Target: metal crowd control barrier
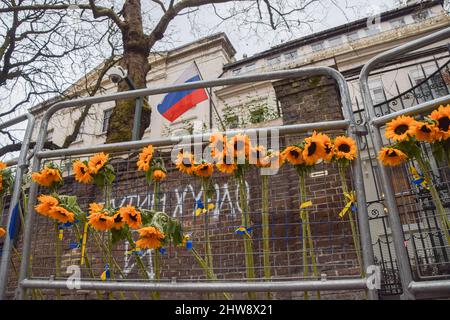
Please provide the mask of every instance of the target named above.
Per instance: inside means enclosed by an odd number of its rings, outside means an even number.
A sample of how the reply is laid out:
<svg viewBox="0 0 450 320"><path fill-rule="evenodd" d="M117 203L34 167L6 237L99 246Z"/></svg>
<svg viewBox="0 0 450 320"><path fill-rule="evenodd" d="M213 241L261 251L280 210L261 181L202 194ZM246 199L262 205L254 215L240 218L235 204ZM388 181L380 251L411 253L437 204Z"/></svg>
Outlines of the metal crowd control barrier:
<svg viewBox="0 0 450 320"><path fill-rule="evenodd" d="M43 160L53 157L67 157L71 155L90 154L96 152L120 152L140 148L151 144L155 147L173 145L187 138L205 138L207 135L196 135L185 137L162 138L100 145L78 148L49 151L42 151L46 136L49 119L57 110L121 99L141 97L183 90L188 90L271 80L290 79L312 76L328 76L334 79L338 85L345 120L322 122L267 128L253 129L258 132L274 129L279 130L280 134L297 133L305 133L311 130L330 130L347 129L349 134L359 143L358 128L354 121L348 87L344 77L336 70L326 67L317 67L242 76L206 81L200 81L186 84L156 88L148 88L102 96L83 98L58 103L52 106L43 116L37 141L35 157L33 163L33 171L38 171ZM106 282L81 280L79 288L83 290L99 290L174 291L214 292L227 291L240 292L255 291L346 290L356 290L367 289L367 282L370 275L359 277L318 281L298 280L261 282L249 281L235 283L229 282L207 282L197 283L193 282L171 283L159 282L150 281L142 282L128 280L124 281L111 280ZM66 287L65 281L58 279L41 279L29 277L28 273L30 260L32 233L35 215L34 209L39 185L32 182L29 194L29 213L26 218L25 234L23 248L23 254L20 269L17 299L25 299L26 289L60 289ZM357 195L358 222L364 270L373 265L374 261L366 204L366 200L360 159L358 158L352 165L353 178ZM377 299L377 291L371 287L367 294L370 299ZM232 133L242 132L250 130L237 130Z"/></svg>
<svg viewBox="0 0 450 320"><path fill-rule="evenodd" d="M376 56L366 63L361 72L359 80L364 104L370 124L373 135L374 146L376 154L383 146L383 141L380 128L388 122L401 115L415 115L429 111L442 104L450 102L450 95L431 101L425 102L410 108L405 109L379 117L377 117L375 111L368 83L369 73L382 63L412 51L419 49L436 42L450 38L450 27L387 51ZM409 261L407 250L404 243L403 229L394 193L394 189L386 168L380 163L380 169L381 181L385 196L386 204L389 214L388 214L399 268L399 272L405 299L415 299L416 295L423 293L450 293L450 280L421 281L417 282L413 281L412 271Z"/></svg>
<svg viewBox="0 0 450 320"><path fill-rule="evenodd" d="M16 164L17 168L15 178L13 189L9 206L7 221L7 230L10 230L11 226L15 223L15 217L14 212L19 204L19 202L22 185L23 176L27 170L28 166L28 162L27 155L35 122L35 118L32 114L28 113L5 122L0 124L0 129L5 129L27 120L27 125L23 139L19 156ZM12 233L9 232L5 238L3 245L0 268L0 300L4 299L4 297L7 287L10 261L12 246Z"/></svg>

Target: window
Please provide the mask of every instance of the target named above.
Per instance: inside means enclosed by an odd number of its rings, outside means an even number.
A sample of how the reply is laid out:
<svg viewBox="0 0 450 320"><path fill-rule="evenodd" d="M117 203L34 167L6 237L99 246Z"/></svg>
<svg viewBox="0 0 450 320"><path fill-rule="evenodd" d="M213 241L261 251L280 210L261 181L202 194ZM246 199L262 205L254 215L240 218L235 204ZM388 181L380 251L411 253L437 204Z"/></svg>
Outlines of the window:
<svg viewBox="0 0 450 320"><path fill-rule="evenodd" d="M342 42L342 37L340 36L336 36L338 37L335 37L328 39L328 41L330 45L330 47L334 47L342 45L343 41Z"/></svg>
<svg viewBox="0 0 450 320"><path fill-rule="evenodd" d="M399 18L398 18L390 21L390 23L391 27L395 29L396 28L398 28L404 26L406 24L405 21L403 17Z"/></svg>
<svg viewBox="0 0 450 320"><path fill-rule="evenodd" d="M298 53L295 49L295 51L292 51L284 54L284 57L285 61L289 61L294 60L298 57Z"/></svg>
<svg viewBox="0 0 450 320"><path fill-rule="evenodd" d="M242 69L241 68L237 68L237 69L232 70L232 75L235 76L240 74Z"/></svg>
<svg viewBox="0 0 450 320"><path fill-rule="evenodd" d="M432 76L437 70L435 66L428 66L424 67L418 66L417 69L410 72L410 76L412 80L414 86L421 84L414 92L416 98L419 103L425 102L429 100L447 95L447 90L446 85L443 80L441 75L438 72L436 75ZM427 82L425 80L428 78Z"/></svg>
<svg viewBox="0 0 450 320"><path fill-rule="evenodd" d="M324 48L324 44L323 42L319 42L311 45L313 52L317 52L323 50Z"/></svg>
<svg viewBox="0 0 450 320"><path fill-rule="evenodd" d="M225 118L226 123L229 129L234 129L238 127L239 125L239 117L236 115L230 115Z"/></svg>
<svg viewBox="0 0 450 320"><path fill-rule="evenodd" d="M260 123L265 121L265 109L262 107L255 109L250 112L250 121L253 125L254 124Z"/></svg>
<svg viewBox="0 0 450 320"><path fill-rule="evenodd" d="M424 20L428 18L430 15L430 14L428 10L425 10L412 14L413 19L415 22L419 22Z"/></svg>
<svg viewBox="0 0 450 320"><path fill-rule="evenodd" d="M84 121L82 122L76 137L75 141L81 141L83 137L83 135L85 132L85 123Z"/></svg>
<svg viewBox="0 0 450 320"><path fill-rule="evenodd" d="M103 114L102 131L103 133L107 131L109 124L109 120L111 116L113 109L113 108L110 109L105 110L104 109Z"/></svg>
<svg viewBox="0 0 450 320"><path fill-rule="evenodd" d="M269 66L275 65L281 63L281 56L278 56L274 57L267 59L267 62Z"/></svg>
<svg viewBox="0 0 450 320"><path fill-rule="evenodd" d="M47 131L47 141L49 142L53 142L53 139L54 129L51 129Z"/></svg>
<svg viewBox="0 0 450 320"><path fill-rule="evenodd" d="M346 36L349 42L355 41L359 39L359 36L358 31L353 31L355 32L348 33Z"/></svg>
<svg viewBox="0 0 450 320"><path fill-rule="evenodd" d="M386 104L382 104L387 100L386 95L384 89L383 83L381 79L374 79L369 82L369 86L372 96L374 106L375 105L380 105L381 103L381 112L383 115L389 113L388 105Z"/></svg>

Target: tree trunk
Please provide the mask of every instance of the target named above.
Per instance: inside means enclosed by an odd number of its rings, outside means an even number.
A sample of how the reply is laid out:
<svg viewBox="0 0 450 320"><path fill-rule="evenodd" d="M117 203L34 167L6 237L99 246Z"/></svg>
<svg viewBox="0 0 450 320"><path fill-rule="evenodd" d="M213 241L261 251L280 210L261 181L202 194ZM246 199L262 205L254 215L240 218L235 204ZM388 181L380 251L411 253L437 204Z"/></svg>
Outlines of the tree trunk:
<svg viewBox="0 0 450 320"><path fill-rule="evenodd" d="M147 39L143 31L142 21L141 6L140 0L127 0L124 5L123 10L123 14L126 25L122 30L122 37L124 49L124 53L120 65L125 69L137 88L146 88L146 76L150 70L150 66L148 60L150 50ZM129 100L118 100L111 115L107 132L106 143L122 142L131 140L136 99ZM141 121L140 139L143 135L145 130L150 123L151 110L149 106L143 106ZM131 89L125 81L121 81L118 85L118 92L127 91Z"/></svg>

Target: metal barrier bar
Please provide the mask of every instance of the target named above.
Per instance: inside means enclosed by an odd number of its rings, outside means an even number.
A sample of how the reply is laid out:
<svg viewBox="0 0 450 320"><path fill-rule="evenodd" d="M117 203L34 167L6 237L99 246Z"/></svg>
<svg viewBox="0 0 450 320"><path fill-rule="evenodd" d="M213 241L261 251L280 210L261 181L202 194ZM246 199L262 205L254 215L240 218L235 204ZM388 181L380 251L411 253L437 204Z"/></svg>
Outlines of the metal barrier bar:
<svg viewBox="0 0 450 320"><path fill-rule="evenodd" d="M295 129L304 130L326 128L342 129L350 125L349 134L360 144L359 138L356 134L356 124L353 118L350 96L345 78L337 70L327 67L316 67L312 68L297 69L245 76L241 76L207 81L200 81L179 85L156 88L149 88L123 92L102 96L84 98L68 101L59 102L48 109L43 117L36 145L37 156L33 162L33 171L39 171L41 163L41 158L57 155L77 154L81 152L108 151L121 149L125 150L131 146L146 145L149 141L130 142L69 150L48 151L42 152L50 117L57 111L61 109L115 100L140 97L183 90L188 90L271 80L276 80L312 76L329 76L337 82L341 98L344 117L347 121L339 121L328 124L321 122L315 124L301 125ZM353 163L353 169L358 208L359 212L358 217L360 230L364 269L374 264L374 258L370 234L361 163L359 157ZM34 280L26 279L29 262L32 228L34 216L34 204L36 200L38 188L37 183L31 183L29 195L29 213L26 218L22 259L20 269L17 298L24 299L27 283L35 283ZM336 287L345 289L348 280L334 280L339 281ZM373 299L377 298L376 290L369 290L369 298ZM164 144L173 143L174 139L162 139L158 142ZM204 289L203 284L192 284L199 292ZM135 284L126 282L118 284L117 288L121 289L125 286ZM41 280L38 285L48 285L51 281ZM292 290L287 285L283 290ZM296 128L289 127L285 130ZM356 281L363 281L363 278ZM90 283L85 281L81 283Z"/></svg>
<svg viewBox="0 0 450 320"><path fill-rule="evenodd" d="M408 113L406 110L382 117L377 119L368 83L369 73L383 62L390 60L405 53L413 51L438 41L444 40L450 38L450 27L440 31L392 49L378 55L365 64L361 71L359 79L363 101L370 124L369 126L373 134L373 139L375 151L378 152L383 146L383 141L379 125L386 122L400 114ZM380 169L381 183L384 190L386 204L389 213L388 216L392 232L394 245L397 258L400 276L405 299L415 299L414 293L408 285L413 282L412 273L407 251L404 245L403 228L400 220L399 213L396 203L393 186L390 180L387 169L380 163L379 167ZM431 104L427 103L412 108L408 111L413 113L419 110L423 111L431 109ZM445 101L445 97L436 101Z"/></svg>
<svg viewBox="0 0 450 320"><path fill-rule="evenodd" d="M23 174L27 171L28 165L27 153L28 153L30 142L35 122L35 118L32 114L29 113L13 119L0 125L1 128L14 125L26 120L28 121L19 156L17 163L17 167L13 189L13 191L10 202L8 216L7 230L9 230L13 222L13 213L16 207L19 203L22 184ZM0 300L4 299L4 296L7 288L8 280L9 266L12 247L12 240L10 235L8 234L5 238L2 250L2 254L0 268Z"/></svg>
<svg viewBox="0 0 450 320"><path fill-rule="evenodd" d="M166 282L136 282L132 283L128 282L110 281L106 282L98 281L81 281L80 286L80 290L102 290L141 291L154 291L187 292L195 291L206 292L242 292L253 291L258 292L269 291L273 292L280 291L302 291L306 290L310 291L351 290L360 290L367 289L366 283L366 279L349 279L337 280L315 281L287 281L265 282L242 282L238 283L228 282L200 283ZM27 279L22 281L21 285L26 288L67 289L67 282L64 280L31 280Z"/></svg>
<svg viewBox="0 0 450 320"><path fill-rule="evenodd" d="M420 113L423 113L431 111L438 106L442 105L441 104L450 102L450 95L446 95L446 96L433 100L422 103L410 108L404 109L373 119L371 122L373 125L379 127L394 119L399 116L404 115L416 115Z"/></svg>
<svg viewBox="0 0 450 320"><path fill-rule="evenodd" d="M154 146L163 146L172 145L183 141L187 141L187 139L197 141L208 141L210 134L199 134L197 135L192 135L166 138L150 139L120 143L105 144L96 146L70 149L42 151L37 153L36 155L39 159L43 159L58 156L65 156L82 154L99 152L120 151L124 151L133 148L140 148L151 144ZM342 129L348 129L350 122L349 120L338 120L336 121L320 122L316 123L292 125L286 126L280 126L268 127L257 129L239 130L227 131L226 134L230 134L245 133L249 134L252 132L256 133L274 130L278 130L280 134L301 133L313 130Z"/></svg>
<svg viewBox="0 0 450 320"><path fill-rule="evenodd" d="M443 293L449 293L450 295L450 280L442 280L440 281L428 281L418 282L412 281L409 285L410 290L414 293L429 293L427 292L436 293L434 292Z"/></svg>

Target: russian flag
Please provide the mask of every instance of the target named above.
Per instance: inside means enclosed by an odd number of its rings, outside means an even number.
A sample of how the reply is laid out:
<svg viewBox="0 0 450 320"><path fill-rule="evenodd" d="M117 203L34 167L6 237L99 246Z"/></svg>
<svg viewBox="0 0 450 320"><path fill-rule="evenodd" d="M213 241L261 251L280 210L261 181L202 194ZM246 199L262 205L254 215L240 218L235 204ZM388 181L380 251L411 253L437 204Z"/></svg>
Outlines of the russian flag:
<svg viewBox="0 0 450 320"><path fill-rule="evenodd" d="M165 96L162 102L158 104L157 108L161 115L171 122L172 122L188 110L195 106L199 103L208 99L208 96L204 88L199 89L189 90L169 93ZM201 80L200 74L194 62L190 67L187 68L175 82L174 84L179 84L193 82Z"/></svg>

